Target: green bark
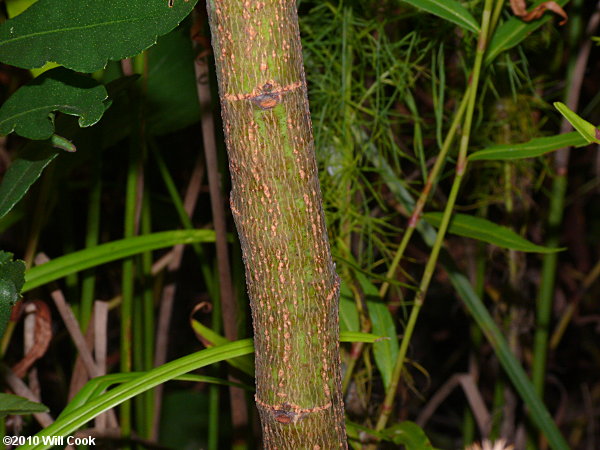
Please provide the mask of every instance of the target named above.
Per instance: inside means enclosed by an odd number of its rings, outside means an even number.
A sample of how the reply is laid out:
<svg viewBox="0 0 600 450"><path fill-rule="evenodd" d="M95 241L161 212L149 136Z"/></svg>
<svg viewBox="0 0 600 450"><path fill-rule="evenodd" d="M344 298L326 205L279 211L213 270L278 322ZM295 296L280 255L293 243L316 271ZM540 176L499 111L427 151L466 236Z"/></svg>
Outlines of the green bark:
<svg viewBox="0 0 600 450"><path fill-rule="evenodd" d="M208 0L208 6L232 183L231 206L242 248L253 318L256 355L256 404L261 416L265 448L314 449L346 448L338 337L338 301L339 281L331 256L324 220L305 81L295 0Z"/></svg>

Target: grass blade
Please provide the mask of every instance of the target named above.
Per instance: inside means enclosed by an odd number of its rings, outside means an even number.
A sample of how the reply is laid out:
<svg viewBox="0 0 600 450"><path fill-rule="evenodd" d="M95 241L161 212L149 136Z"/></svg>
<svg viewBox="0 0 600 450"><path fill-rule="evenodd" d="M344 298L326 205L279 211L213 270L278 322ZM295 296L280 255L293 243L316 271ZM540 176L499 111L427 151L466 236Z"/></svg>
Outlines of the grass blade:
<svg viewBox="0 0 600 450"><path fill-rule="evenodd" d="M136 254L181 244L188 244L196 242L215 242L214 230L178 230L161 232L114 241L91 248L75 252L55 259L45 264L33 268L26 272L26 281L22 291L25 292L68 275L109 262L128 257Z"/></svg>
<svg viewBox="0 0 600 450"><path fill-rule="evenodd" d="M555 101L554 106L588 143L600 143L600 130L595 127L594 125L580 117L563 103Z"/></svg>
<svg viewBox="0 0 600 450"><path fill-rule="evenodd" d="M452 234L479 240L501 247L526 252L549 253L563 250L559 248L549 248L534 244L508 228L498 225L486 219L463 214L454 214L449 227L448 231ZM442 212L431 212L423 214L423 218L432 225L436 227L441 223L442 217Z"/></svg>
<svg viewBox="0 0 600 450"><path fill-rule="evenodd" d="M109 409L114 407L129 399L158 385L186 373L217 362L253 353L253 344L251 339L245 339L221 346L208 349L183 357L154 369L103 394L86 404L70 412L36 435L40 437L49 436L65 436L71 434L90 420ZM20 446L20 450L32 449L41 450L53 447L49 443L45 445L40 438L40 443Z"/></svg>
<svg viewBox="0 0 600 450"><path fill-rule="evenodd" d="M553 136L536 138L524 143L518 144L510 144L493 146L485 149L474 152L468 157L469 161L498 160L513 160L536 157L567 147L581 147L589 144L578 132L571 132Z"/></svg>
<svg viewBox="0 0 600 450"><path fill-rule="evenodd" d="M479 33L479 25L469 11L458 2L455 0L401 0L404 2L442 18L458 25L464 29L475 33Z"/></svg>
<svg viewBox="0 0 600 450"><path fill-rule="evenodd" d="M391 314L386 304L382 303L377 289L362 273L357 273L356 277L365 295L366 300L373 333L388 338L373 344L373 353L376 365L380 372L387 390L391 382L394 365L398 352L398 346L397 331Z"/></svg>
<svg viewBox="0 0 600 450"><path fill-rule="evenodd" d="M532 384L518 361L512 353L503 335L494 322L482 301L475 293L468 279L461 273L457 269L448 257L443 258L444 266L455 289L480 328L493 348L497 357L521 398L529 409L529 416L544 434L553 450L567 450L569 447L560 432L542 401L535 392Z"/></svg>

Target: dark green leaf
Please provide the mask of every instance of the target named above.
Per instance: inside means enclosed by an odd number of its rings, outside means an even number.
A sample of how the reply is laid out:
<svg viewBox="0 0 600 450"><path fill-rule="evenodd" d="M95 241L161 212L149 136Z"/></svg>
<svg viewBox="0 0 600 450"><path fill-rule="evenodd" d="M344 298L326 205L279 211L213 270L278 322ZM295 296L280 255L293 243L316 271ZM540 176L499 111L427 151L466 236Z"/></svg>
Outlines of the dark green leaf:
<svg viewBox="0 0 600 450"><path fill-rule="evenodd" d="M194 69L195 60L188 29L184 28L175 30L159 39L157 45L148 50L148 81L146 102L147 106L147 128L152 134L159 135L179 130L199 121L200 117L199 104L197 100L196 81Z"/></svg>
<svg viewBox="0 0 600 450"><path fill-rule="evenodd" d="M466 8L456 0L401 0L404 2L428 12L458 25L466 30L478 33L480 28L478 23Z"/></svg>
<svg viewBox="0 0 600 450"><path fill-rule="evenodd" d="M13 261L11 253L0 251L0 338L4 333L10 317L13 305L19 300L21 291L25 281L24 275L25 271L25 264L21 261ZM2 403L0 401L0 413Z"/></svg>
<svg viewBox="0 0 600 450"><path fill-rule="evenodd" d="M166 0L65 0L40 0L24 12L16 17L5 22L0 27L0 61L12 65L29 69L39 67L51 61L80 72L93 72L103 68L109 60L117 60L133 56L153 45L159 36L167 33L177 26L190 12L198 0L177 0L171 9Z"/></svg>
<svg viewBox="0 0 600 450"><path fill-rule="evenodd" d="M434 448L427 437L423 429L413 422L409 421L404 421L382 431L383 438L396 444L405 446L405 450L424 450L429 449L433 450Z"/></svg>
<svg viewBox="0 0 600 450"><path fill-rule="evenodd" d="M600 143L600 129L597 128L592 124L579 116L564 104L560 102L555 102L554 105L557 109L587 142L588 143Z"/></svg>
<svg viewBox="0 0 600 450"><path fill-rule="evenodd" d="M451 220L448 231L449 233L465 237L476 239L501 247L526 252L549 253L560 251L563 249L557 248L549 248L537 245L527 240L508 228L496 224L486 219L463 214L454 214ZM440 212L431 212L423 214L423 219L432 225L438 227L444 214Z"/></svg>
<svg viewBox="0 0 600 450"><path fill-rule="evenodd" d="M7 415L23 415L35 413L46 412L49 410L45 405L31 401L19 396L4 393L0 393L0 418L1 418Z"/></svg>
<svg viewBox="0 0 600 450"><path fill-rule="evenodd" d="M525 39L530 34L553 17L549 14L545 14L540 19L530 22L525 22L517 17L513 17L503 23L498 27L493 35L488 47L484 62L488 64L494 61L499 54L517 45ZM537 0L527 9L531 9L546 0ZM564 6L569 0L555 0L560 6Z"/></svg>
<svg viewBox="0 0 600 450"><path fill-rule="evenodd" d="M364 293L367 300L367 306L372 326L372 332L376 335L389 338L373 343L373 351L375 362L381 374L386 389L389 387L398 352L398 342L396 328L391 314L386 305L380 300L377 288L361 273L357 273L357 279Z"/></svg>
<svg viewBox="0 0 600 450"><path fill-rule="evenodd" d="M13 132L30 139L41 140L48 139L54 134L54 121L53 112L58 111L79 117L79 126L86 127L93 125L99 121L106 109L105 101L109 98L105 87L89 77L77 74L67 69L60 67L46 72L19 89L0 107L0 134L6 135Z"/></svg>
<svg viewBox="0 0 600 450"><path fill-rule="evenodd" d="M39 177L44 169L58 154L56 150L52 148L48 142L36 142L31 144L28 151L10 165L0 185L0 218L6 215L22 197L26 194L30 187Z"/></svg>
<svg viewBox="0 0 600 450"><path fill-rule="evenodd" d="M512 160L535 157L566 147L579 147L588 145L588 143L578 132L572 132L553 136L536 138L524 143L518 144L510 144L493 146L485 149L474 152L467 158L471 161L494 160Z"/></svg>

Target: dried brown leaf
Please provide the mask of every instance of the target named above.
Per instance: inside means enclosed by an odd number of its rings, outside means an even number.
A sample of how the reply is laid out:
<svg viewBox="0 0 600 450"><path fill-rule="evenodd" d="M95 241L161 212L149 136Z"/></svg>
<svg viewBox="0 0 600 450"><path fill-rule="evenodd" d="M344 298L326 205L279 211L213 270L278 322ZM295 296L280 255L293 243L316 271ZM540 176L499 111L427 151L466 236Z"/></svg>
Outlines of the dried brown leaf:
<svg viewBox="0 0 600 450"><path fill-rule="evenodd" d="M568 15L560 5L554 1L547 1L542 3L531 10L532 11L527 12L525 0L510 0L510 5L513 12L516 16L521 18L523 21L528 22L538 19L548 10L553 12L564 19L558 25L564 25L568 19Z"/></svg>
<svg viewBox="0 0 600 450"><path fill-rule="evenodd" d="M23 359L16 364L12 369L16 376L22 378L36 361L46 353L52 337L52 332L51 315L49 307L42 301L37 300L29 302L28 306L33 308L35 316L34 343Z"/></svg>

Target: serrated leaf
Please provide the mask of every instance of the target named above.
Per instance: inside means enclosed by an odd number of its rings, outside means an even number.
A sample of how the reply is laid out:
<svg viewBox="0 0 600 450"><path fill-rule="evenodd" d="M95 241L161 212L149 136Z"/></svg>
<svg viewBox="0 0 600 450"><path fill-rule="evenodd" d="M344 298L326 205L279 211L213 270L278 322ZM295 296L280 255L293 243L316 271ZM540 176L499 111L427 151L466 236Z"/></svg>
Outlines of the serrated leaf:
<svg viewBox="0 0 600 450"><path fill-rule="evenodd" d="M410 421L404 421L382 431L381 434L385 440L388 440L398 445L403 445L406 450L424 450L428 449L435 450L425 433L424 430L415 423Z"/></svg>
<svg viewBox="0 0 600 450"><path fill-rule="evenodd" d="M198 0L177 0L171 8L166 0L68 0L40 0L20 15L0 25L0 62L28 69L40 67L47 62L55 62L73 70L90 73L103 68L109 60L118 60L136 55L156 43L157 37L167 33L177 26L190 12Z"/></svg>
<svg viewBox="0 0 600 450"><path fill-rule="evenodd" d="M480 29L479 25L470 12L457 1L455 0L401 0L404 2L442 18L458 25L462 28L466 30L478 33Z"/></svg>
<svg viewBox="0 0 600 450"><path fill-rule="evenodd" d="M45 405L31 401L22 397L10 394L0 393L0 418L9 415L22 415L36 413L46 412L49 410Z"/></svg>
<svg viewBox="0 0 600 450"><path fill-rule="evenodd" d="M36 142L31 144L30 149L22 155L11 164L5 174L0 185L0 218L4 217L21 199L27 192L31 186L39 177L44 169L59 153L50 146L49 142Z"/></svg>
<svg viewBox="0 0 600 450"><path fill-rule="evenodd" d="M366 299L367 307L372 326L372 333L376 335L389 338L373 343L373 353L376 365L380 372L386 389L389 387L398 352L398 344L397 333L393 318L390 312L385 304L381 302L377 288L361 273L357 273L356 277L365 295Z"/></svg>
<svg viewBox="0 0 600 450"><path fill-rule="evenodd" d="M77 74L67 69L60 67L46 72L19 89L0 107L0 134L6 135L14 131L18 134L29 139L40 140L49 139L55 131L53 113L57 111L79 117L79 126L86 127L93 125L99 121L106 109L107 92L105 87L89 77Z"/></svg>
<svg viewBox="0 0 600 450"><path fill-rule="evenodd" d="M496 160L513 160L536 157L567 147L579 147L588 145L588 142L577 132L571 132L554 136L546 137L536 138L524 143L500 145L494 146L474 152L468 156L469 161Z"/></svg>
<svg viewBox="0 0 600 450"><path fill-rule="evenodd" d="M340 325L340 331L347 331L356 332L360 330L360 327L358 313L352 292L346 283L342 280L340 288L340 303L339 307Z"/></svg>
<svg viewBox="0 0 600 450"><path fill-rule="evenodd" d="M554 106L588 143L596 143L600 144L600 129L597 128L592 124L579 116L564 104L560 102L555 102Z"/></svg>
<svg viewBox="0 0 600 450"><path fill-rule="evenodd" d="M531 33L548 21L552 20L552 16L547 14L538 20L531 22L525 22L517 17L513 17L500 25L494 33L490 41L485 57L484 62L486 65L494 61L499 54L517 45L521 42ZM564 6L569 0L558 0L556 1L560 6ZM546 0L539 0L533 3L532 7L539 5Z"/></svg>
<svg viewBox="0 0 600 450"><path fill-rule="evenodd" d="M13 305L19 300L21 291L25 281L24 275L25 271L25 264L21 261L12 261L13 256L11 253L0 251L0 338L4 333L10 317Z"/></svg>
<svg viewBox="0 0 600 450"><path fill-rule="evenodd" d="M184 28L175 30L159 39L157 44L148 51L148 67L146 108L147 112L147 128L153 135L160 135L176 131L200 121L200 111L196 89L196 79L194 69L195 60L188 29Z"/></svg>
<svg viewBox="0 0 600 450"><path fill-rule="evenodd" d="M550 248L537 245L529 241L508 228L496 224L486 219L463 214L455 213L452 218L448 230L449 233L479 240L501 247L526 252L551 253L561 251L561 248ZM443 214L442 212L431 212L423 214L423 219L435 227L439 226L441 222Z"/></svg>

